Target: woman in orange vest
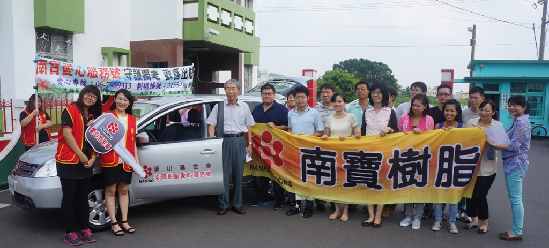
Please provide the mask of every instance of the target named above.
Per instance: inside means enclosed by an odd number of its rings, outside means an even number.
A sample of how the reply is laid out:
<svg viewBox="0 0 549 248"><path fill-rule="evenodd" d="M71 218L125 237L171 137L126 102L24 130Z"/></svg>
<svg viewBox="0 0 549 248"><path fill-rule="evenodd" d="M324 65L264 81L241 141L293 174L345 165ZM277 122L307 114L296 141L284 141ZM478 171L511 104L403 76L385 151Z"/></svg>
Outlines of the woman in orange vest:
<svg viewBox="0 0 549 248"><path fill-rule="evenodd" d="M57 152L55 156L56 160L57 175L60 179L63 196L61 205L62 215L66 233L64 238L64 242L70 245L79 245L83 242L77 238L79 237L89 243L97 241L88 227L89 223L89 214L88 195L90 188L91 179L93 175L93 166L96 156L90 144L85 140L84 133L86 128L92 124L94 119L101 115L101 97L99 89L95 86L89 85L82 89L76 102L66 107L62 113L61 120L62 124L59 133ZM74 219L79 229L74 229ZM78 235L75 231L79 231Z"/></svg>
<svg viewBox="0 0 549 248"><path fill-rule="evenodd" d="M51 138L49 128L53 127L49 115L45 111L42 105L42 98L38 95L38 109L35 109L35 95L33 94L29 99L24 111L20 113L20 118L22 141L26 151L30 149L38 143L48 142ZM36 132L39 132L39 139L37 143L36 136ZM38 124L36 124L36 117L38 117Z"/></svg>
<svg viewBox="0 0 549 248"><path fill-rule="evenodd" d="M130 226L127 221L129 202L129 197L128 192L131 181L133 169L121 159L116 152L112 151L101 155L100 158L103 180L106 186L106 190L105 199L108 212L111 219L111 226L113 233L117 236L123 236L125 231L130 234L135 234L135 229ZM126 130L124 137L121 142L125 147L134 157L139 165L138 157L136 151L136 117L131 115L132 111L133 100L131 94L128 90L122 89L116 92L114 102L105 114L110 113L116 116L123 124ZM115 204L115 195L118 190L118 200L121 212L121 216L122 220L119 225L116 219Z"/></svg>

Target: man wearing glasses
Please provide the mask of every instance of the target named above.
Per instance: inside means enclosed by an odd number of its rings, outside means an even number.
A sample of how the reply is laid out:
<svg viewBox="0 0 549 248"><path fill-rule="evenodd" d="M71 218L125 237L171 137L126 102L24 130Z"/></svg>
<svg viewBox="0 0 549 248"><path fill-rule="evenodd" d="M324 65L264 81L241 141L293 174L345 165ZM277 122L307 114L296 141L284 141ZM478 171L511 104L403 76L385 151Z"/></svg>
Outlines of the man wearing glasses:
<svg viewBox="0 0 549 248"><path fill-rule="evenodd" d="M294 89L297 107L288 113L288 131L293 135L306 135L319 137L324 134L324 125L318 111L308 106L309 90L303 86L299 86ZM301 200L296 199L296 194L288 192L288 198L291 208L290 210L286 212L286 215L291 216L300 213ZM303 218L310 218L313 213L313 197L301 196L299 197L306 200L304 211L302 213Z"/></svg>
<svg viewBox="0 0 549 248"><path fill-rule="evenodd" d="M433 118L435 124L438 123L446 121L446 119L442 110L444 103L448 100L453 98L452 89L450 85L446 84L441 84L441 85L437 87L437 92L436 97L439 101L439 105L434 107L431 107L429 111L429 115ZM462 118L463 117L459 117L456 121L462 123L463 123Z"/></svg>
<svg viewBox="0 0 549 248"><path fill-rule="evenodd" d="M362 120L363 116L363 114L370 105L369 104L368 96L370 88L369 84L365 81L359 81L359 82L355 84L355 90L358 101L358 103L351 106L347 109L347 112L354 115L357 119L358 120ZM361 127L362 121L358 121L358 126Z"/></svg>
<svg viewBox="0 0 549 248"><path fill-rule="evenodd" d="M242 207L242 184L243 172L246 155L252 156L252 133L250 127L255 125L255 123L248 106L245 102L239 100L238 96L240 92L240 83L234 79L229 79L224 86L226 97L224 101L223 116L223 134L216 134L223 137L222 154L224 183L225 193L218 195L219 207L217 215L225 215L229 206L229 178L232 170L234 189L232 204L232 210L239 214L246 214ZM208 125L208 132L209 138L215 138L215 128L217 125L218 111L219 105L213 106L213 108L206 122ZM245 132L247 139L249 140L245 140Z"/></svg>
<svg viewBox="0 0 549 248"><path fill-rule="evenodd" d="M411 104L413 97L417 94L426 94L427 92L427 87L425 83L421 82L418 81L411 84L410 89L410 100L409 102L405 102L399 105L396 110L397 119L401 119L399 118L404 114L408 113L410 110Z"/></svg>
<svg viewBox="0 0 549 248"><path fill-rule="evenodd" d="M261 95L263 104L258 105L252 110L252 115L256 123L266 123L269 128L275 128L283 130L287 130L288 120L288 111L286 107L278 103L274 100L275 98L276 91L272 84L266 83L261 88ZM255 177L254 190L256 194L256 201L251 204L252 207L269 205L269 195L268 191L270 178L266 177ZM274 210L278 210L283 209L283 205L285 200L285 190L277 183L273 181L273 188L275 200Z"/></svg>

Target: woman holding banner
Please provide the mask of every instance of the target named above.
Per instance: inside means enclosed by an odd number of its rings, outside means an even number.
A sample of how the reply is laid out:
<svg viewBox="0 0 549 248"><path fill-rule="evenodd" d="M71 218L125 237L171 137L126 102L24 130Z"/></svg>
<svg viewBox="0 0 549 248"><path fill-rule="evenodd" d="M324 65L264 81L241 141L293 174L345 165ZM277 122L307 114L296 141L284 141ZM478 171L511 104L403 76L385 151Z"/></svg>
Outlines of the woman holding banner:
<svg viewBox="0 0 549 248"><path fill-rule="evenodd" d="M497 152L498 150L487 142L483 154L480 166L478 170L477 177L471 199L467 199L467 215L471 217L472 221L468 224L464 226L464 229L472 229L479 227L478 232L480 234L485 234L488 230L488 204L486 196L493 183L496 176L497 156ZM467 128L475 128L473 127L483 128L490 127L496 125L502 126L501 122L497 121L496 104L493 100L487 99L480 104L479 111L479 118L471 119L467 124ZM479 226L479 218L481 222Z"/></svg>
<svg viewBox="0 0 549 248"><path fill-rule="evenodd" d="M437 123L434 129L442 129L445 131L449 130L453 128L462 128L463 124L455 120L461 119L462 111L461 105L454 99L450 99L445 102L443 106L442 111L446 120L445 122ZM451 234L457 234L458 230L456 225L456 221L458 208L458 203L454 204L449 204L449 225L448 227ZM435 222L432 227L432 231L439 231L442 225L443 206L439 203L440 204L434 204Z"/></svg>
<svg viewBox="0 0 549 248"><path fill-rule="evenodd" d="M126 164L113 149L109 152L101 155L100 159L102 170L103 180L106 186L106 190L105 199L108 212L111 219L111 225L113 233L117 236L124 236L124 231L130 234L134 234L136 230L129 225L127 220L129 204L129 197L128 192L132 176L132 167ZM105 114L109 113L115 115L124 125L126 132L121 142L134 157L138 165L139 163L138 157L136 151L136 142L135 138L136 132L136 117L131 115L132 111L133 100L131 94L128 90L123 89L116 91L114 101L109 110ZM120 226L116 220L115 201L115 196L117 191L122 220Z"/></svg>
<svg viewBox="0 0 549 248"><path fill-rule="evenodd" d="M382 137L390 133L398 132L398 122L395 111L388 107L389 103L389 95L387 85L383 83L375 83L370 89L368 96L371 107L365 110L362 121L361 130L361 135L381 135ZM383 209L383 205L378 205L374 215L374 204L368 204L367 206L369 217L366 221L362 222L362 226L372 226L373 228L377 228L381 227L381 214Z"/></svg>
<svg viewBox="0 0 549 248"><path fill-rule="evenodd" d="M355 136L355 138L359 139L361 135L360 130L356 117L352 114L345 112L346 96L344 93L336 93L331 97L331 101L336 112L336 113L327 117L326 127L325 130L325 134L320 137L325 140L329 137L339 137L339 140L343 141L347 137ZM340 211L340 204L336 202L335 207L335 212L329 216L329 220L334 220L340 217L340 221L348 221L348 208L349 204L344 204L343 214Z"/></svg>
<svg viewBox="0 0 549 248"><path fill-rule="evenodd" d="M42 105L42 98L33 94L29 99L27 103L26 107L24 111L20 113L20 118L19 118L21 126L22 141L26 151L27 151L39 143L48 142L51 138L49 128L53 127L49 115L45 111ZM36 132L39 132L39 137L37 143L36 136ZM39 106L35 109L35 105ZM35 118L39 118L37 122ZM37 97L38 101L35 100Z"/></svg>
<svg viewBox="0 0 549 248"><path fill-rule="evenodd" d="M503 169L505 173L505 179L509 197L511 204L513 217L512 230L499 234L500 239L510 241L519 240L523 240L522 231L523 227L524 209L522 201L522 182L528 168L529 162L527 153L530 147L531 131L531 125L528 118L529 118L530 109L524 96L520 95L516 95L509 98L508 103L508 108L509 114L514 116L515 118L511 127L507 132L510 140L510 144L497 144L488 138L487 141L490 145L502 150Z"/></svg>
<svg viewBox="0 0 549 248"><path fill-rule="evenodd" d="M429 114L429 104L427 96L424 94L416 94L412 99L412 103L408 113L402 115L399 119L398 127L400 131L405 133L406 135L410 132L417 134L421 133L421 132L433 130L434 124L433 118ZM412 224L412 229L419 229L421 224L421 218L423 213L424 203L408 203L404 205L406 218L400 222L400 227L406 227Z"/></svg>
<svg viewBox="0 0 549 248"><path fill-rule="evenodd" d="M89 85L82 89L76 102L66 107L62 113L61 120L62 124L59 133L57 152L55 156L56 160L57 175L60 179L63 196L61 206L62 214L66 233L64 238L64 242L72 246L82 244L82 241L78 240L78 236L82 239L89 243L97 241L88 227L89 221L89 207L87 198L90 187L91 178L93 175L93 166L95 159L95 154L92 149L90 144L84 138L85 129L93 123L94 118L98 117L101 113L101 97L99 89L95 86ZM74 220L74 216L80 229L79 235L75 231L73 226Z"/></svg>

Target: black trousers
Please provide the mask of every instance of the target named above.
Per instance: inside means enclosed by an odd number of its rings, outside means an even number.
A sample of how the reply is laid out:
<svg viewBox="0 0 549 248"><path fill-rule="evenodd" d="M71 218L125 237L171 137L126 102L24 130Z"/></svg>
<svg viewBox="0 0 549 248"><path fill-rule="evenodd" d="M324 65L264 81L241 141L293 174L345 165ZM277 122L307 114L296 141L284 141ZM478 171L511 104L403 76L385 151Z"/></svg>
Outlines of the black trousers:
<svg viewBox="0 0 549 248"><path fill-rule="evenodd" d="M256 176L255 179L254 187L253 188L256 195L256 200L259 202L268 202L269 200L269 192L268 194L269 186L269 182L270 178L266 177L258 176Z"/></svg>
<svg viewBox="0 0 549 248"><path fill-rule="evenodd" d="M295 209L296 208L296 204L299 206L301 206L301 200L298 201L297 202L295 193L292 193L288 192L288 198L290 205L290 207ZM305 209L309 209L312 213L313 209L313 201L311 200L306 200L306 202ZM304 210L303 207L302 210Z"/></svg>
<svg viewBox="0 0 549 248"><path fill-rule="evenodd" d="M88 228L89 220L89 207L87 198L90 188L91 177L81 179L70 179L60 178L63 196L61 205L62 215L66 233L77 232Z"/></svg>
<svg viewBox="0 0 549 248"><path fill-rule="evenodd" d="M495 179L496 174L489 176L477 176L476 183L473 191L472 198L466 201L467 207L467 212L468 216L473 217L477 217L481 220L485 220L489 218L489 212L488 207L487 196L488 192L492 185Z"/></svg>
<svg viewBox="0 0 549 248"><path fill-rule="evenodd" d="M285 199L286 191L275 181L273 181L273 190L275 202L276 205L283 205L285 201Z"/></svg>

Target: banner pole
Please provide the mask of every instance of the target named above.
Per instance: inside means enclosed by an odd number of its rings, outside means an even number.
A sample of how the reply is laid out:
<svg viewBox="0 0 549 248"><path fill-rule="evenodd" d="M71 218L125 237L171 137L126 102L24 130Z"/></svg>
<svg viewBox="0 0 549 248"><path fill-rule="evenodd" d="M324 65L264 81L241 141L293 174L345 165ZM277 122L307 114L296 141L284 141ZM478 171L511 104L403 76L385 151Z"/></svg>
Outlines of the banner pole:
<svg viewBox="0 0 549 248"><path fill-rule="evenodd" d="M38 85L35 79L35 84L33 87L35 90L35 110L39 109L38 108ZM36 144L34 145L38 145L39 143L39 132L41 131L35 131ZM35 118L35 127L38 127L38 120L40 117L38 116L36 117ZM33 60L33 61L35 64L35 72L37 68L36 68L38 60Z"/></svg>

